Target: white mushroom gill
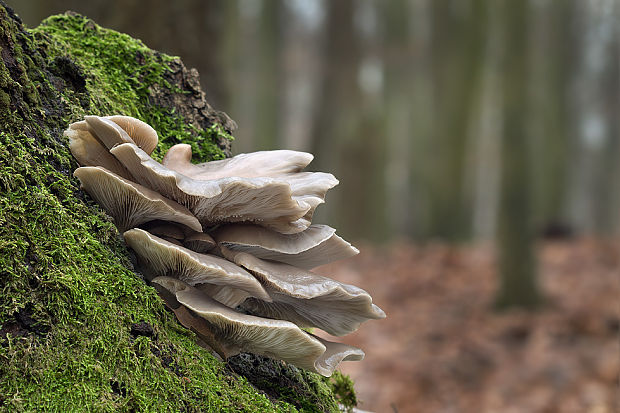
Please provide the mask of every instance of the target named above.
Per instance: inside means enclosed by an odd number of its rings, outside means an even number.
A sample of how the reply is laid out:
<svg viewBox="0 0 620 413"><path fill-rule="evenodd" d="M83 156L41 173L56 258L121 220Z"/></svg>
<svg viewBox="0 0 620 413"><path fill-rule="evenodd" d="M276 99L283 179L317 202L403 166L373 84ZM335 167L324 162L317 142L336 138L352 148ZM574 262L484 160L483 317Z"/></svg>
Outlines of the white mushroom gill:
<svg viewBox="0 0 620 413"><path fill-rule="evenodd" d="M315 337L305 332L291 322L264 318L239 313L206 296L196 289L176 279L168 277L157 277L152 282L160 285L172 293L180 303L209 323L217 338L227 347L247 351L280 359L327 376L331 375L339 362L346 359L361 360L365 354L360 350L347 345L329 342Z"/></svg>
<svg viewBox="0 0 620 413"><path fill-rule="evenodd" d="M170 147L161 164L149 156L158 143L157 132L148 124L128 116L114 115L105 117L87 116L85 120L71 124L65 132L72 153L81 166L73 174L81 180L82 186L109 214L138 258L138 268L155 288L182 325L196 333L198 342L226 358L241 352L252 352L276 358L329 377L342 361L362 360L364 353L358 348L321 339L301 330L301 326L317 327L333 335L344 335L357 329L363 321L386 317L366 291L307 271L316 266L358 254L358 250L325 225L312 225L313 212L325 199L326 192L339 183L332 174L302 171L314 159L310 153L284 150L257 152L195 165L191 163L192 151L189 145L181 144Z"/></svg>
<svg viewBox="0 0 620 413"><path fill-rule="evenodd" d="M202 227L194 215L184 207L147 188L123 178L101 167L81 167L75 170L74 174L81 182L82 187L113 217L116 225L121 231L134 227L146 222L158 219L162 219L183 224L197 231L201 231Z"/></svg>
<svg viewBox="0 0 620 413"><path fill-rule="evenodd" d="M252 275L242 268L227 260L213 255L200 254L162 239L141 229L135 228L124 233L125 241L143 260L153 276L173 276L193 286L208 284L229 287L222 292L221 297L216 294L213 298L227 305L234 307L248 297L255 297L271 301L271 299L260 283ZM230 288L244 291L245 295L233 295ZM230 302L231 297L234 297L236 302ZM220 289L211 291L221 292Z"/></svg>

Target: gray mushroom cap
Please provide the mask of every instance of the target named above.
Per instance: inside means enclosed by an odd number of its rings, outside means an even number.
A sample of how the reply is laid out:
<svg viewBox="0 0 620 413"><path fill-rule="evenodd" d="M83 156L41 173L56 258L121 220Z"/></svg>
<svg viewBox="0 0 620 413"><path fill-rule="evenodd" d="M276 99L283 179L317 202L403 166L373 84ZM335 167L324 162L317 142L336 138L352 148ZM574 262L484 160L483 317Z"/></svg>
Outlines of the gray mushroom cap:
<svg viewBox="0 0 620 413"><path fill-rule="evenodd" d="M365 355L364 351L356 347L341 343L331 342L323 339L317 336L312 336L326 347L326 350L320 358L316 360L315 366L317 373L330 377L342 361L360 361L364 359Z"/></svg>
<svg viewBox="0 0 620 413"><path fill-rule="evenodd" d="M316 327L336 336L346 335L356 330L363 321L385 318L385 313L377 306L372 303L372 297L365 291L355 286L346 284L282 263L262 260L246 253L231 251L222 247L222 253L229 259L246 269L259 279L273 300L271 303L249 297L241 306L256 315L287 320L304 327Z"/></svg>
<svg viewBox="0 0 620 413"><path fill-rule="evenodd" d="M123 143L135 143L127 133L121 127L111 120L103 117L89 115L84 117L86 123L97 138L109 149L113 148L116 145Z"/></svg>
<svg viewBox="0 0 620 413"><path fill-rule="evenodd" d="M159 276L173 276L191 285L199 288L223 304L235 307L249 297L255 297L271 302L271 298L256 278L242 268L222 258L212 255L200 254L165 240L138 228L135 228L124 233L125 240L147 266L151 274L146 274L151 278Z"/></svg>
<svg viewBox="0 0 620 413"><path fill-rule="evenodd" d="M129 116L115 115L107 116L104 118L111 120L125 131L134 143L148 154L150 155L156 147L158 143L158 136L156 131L148 124L138 119Z"/></svg>
<svg viewBox="0 0 620 413"><path fill-rule="evenodd" d="M284 234L254 225L232 224L219 227L214 233L215 240L221 245L233 251L246 252L259 258L283 262L304 269L310 269L334 261L356 255L360 252L349 243L335 234L335 229L325 225L310 225L305 231L294 234Z"/></svg>
<svg viewBox="0 0 620 413"><path fill-rule="evenodd" d="M231 177L205 181L195 180L163 166L135 145L127 143L114 147L111 152L131 173L135 178L150 188L184 205L195 214L203 225L207 226L222 222L241 222L248 221L285 233L293 233L303 231L310 223L304 218L312 206L294 199L288 183L271 178L247 178Z"/></svg>
<svg viewBox="0 0 620 413"><path fill-rule="evenodd" d="M184 144L178 144L170 148L162 162L164 166L196 180L212 180L232 177L253 178L271 178L288 183L290 187L292 198L301 205L307 207L307 212L299 223L306 227L310 225L314 211L324 200L327 191L337 185L338 181L332 174L320 172L302 172L300 171L312 161L313 156L307 153L287 150L261 151L248 154L241 154L229 159L209 162L196 165L191 163L191 146Z"/></svg>
<svg viewBox="0 0 620 413"><path fill-rule="evenodd" d="M336 343L329 343L329 351L324 341L306 333L294 324L288 321L268 319L239 313L206 296L196 289L176 279L168 277L157 277L152 281L171 292L179 303L207 321L216 338L229 348L263 355L279 359L326 376L330 376L336 367L338 362L344 360L359 360L364 355L360 350Z"/></svg>
<svg viewBox="0 0 620 413"><path fill-rule="evenodd" d="M122 231L152 220L162 219L173 222L178 222L198 231L202 230L201 226L196 217L184 207L147 188L119 176L101 167L80 167L75 170L74 174L81 182L82 187L101 205L106 212L114 218L115 225Z"/></svg>
<svg viewBox="0 0 620 413"><path fill-rule="evenodd" d="M69 147L71 152L77 161L81 166L100 166L126 179L132 179L131 174L126 169L91 132L85 121L72 123L62 134L69 139Z"/></svg>
<svg viewBox="0 0 620 413"><path fill-rule="evenodd" d="M162 161L163 165L186 176L199 180L209 180L230 177L247 177L245 178L272 176L283 174L299 172L312 161L313 155L302 152L287 150L261 151L247 154L240 154L231 158L198 164L191 163L192 152L190 144L178 144L170 147Z"/></svg>

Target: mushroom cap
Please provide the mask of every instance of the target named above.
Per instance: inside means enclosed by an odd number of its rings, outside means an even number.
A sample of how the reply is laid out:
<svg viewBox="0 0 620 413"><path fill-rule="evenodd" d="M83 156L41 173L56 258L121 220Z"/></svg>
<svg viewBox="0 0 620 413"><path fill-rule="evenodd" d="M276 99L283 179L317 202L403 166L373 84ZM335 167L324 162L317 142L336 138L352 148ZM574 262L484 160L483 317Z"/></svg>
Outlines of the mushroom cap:
<svg viewBox="0 0 620 413"><path fill-rule="evenodd" d="M319 172L299 172L312 161L313 157L310 153L286 150L262 151L246 154L241 154L229 159L208 162L196 165L191 163L191 146L184 144L178 144L169 149L162 162L164 166L196 180L211 180L231 177L254 178L263 178L267 177L287 182L291 189L292 198L308 209L304 217L299 220L298 224L307 227L311 222L314 211L324 200L327 191L338 184L338 180L331 174Z"/></svg>
<svg viewBox="0 0 620 413"><path fill-rule="evenodd" d="M99 203L108 214L112 216L117 227L122 231L139 225L145 222L160 219L183 224L197 231L201 231L202 227L194 215L184 207L154 191L119 176L101 167L89 167L78 167L73 174L81 181L82 187Z"/></svg>
<svg viewBox="0 0 620 413"><path fill-rule="evenodd" d="M346 335L356 330L363 321L385 318L385 313L377 306L372 303L372 297L365 291L355 286L346 284L282 263L263 260L246 253L232 251L221 247L224 256L246 269L259 279L273 301L269 303L249 297L241 306L256 315L292 321L303 327L316 327L336 336Z"/></svg>
<svg viewBox="0 0 620 413"><path fill-rule="evenodd" d="M197 180L210 180L228 177L243 177L247 178L273 176L283 174L299 172L312 161L313 155L308 153L288 150L260 151L247 154L240 154L231 158L198 164L191 163L192 152L190 144L178 144L170 147L162 161L163 165L170 169Z"/></svg>
<svg viewBox="0 0 620 413"><path fill-rule="evenodd" d="M305 231L294 234L283 234L255 225L231 224L219 227L214 233L214 237L219 244L233 251L246 252L259 258L283 262L304 269L310 269L334 261L356 255L360 252L349 243L335 234L335 229L325 225L314 224L309 226Z"/></svg>
<svg viewBox="0 0 620 413"><path fill-rule="evenodd" d="M365 356L364 351L356 347L341 343L327 341L317 336L312 335L327 348L325 352L315 363L315 368L318 373L327 377L331 376L342 361L361 361Z"/></svg>
<svg viewBox="0 0 620 413"><path fill-rule="evenodd" d="M193 286L204 284L214 285L219 287L204 286L204 290L213 294L214 299L226 305L235 307L249 297L256 297L262 300L272 301L268 294L256 278L242 268L222 258L213 255L199 254L186 248L174 244L138 228L135 228L124 233L125 240L147 266L154 277L167 275L171 275Z"/></svg>
<svg viewBox="0 0 620 413"><path fill-rule="evenodd" d="M193 179L165 167L153 159L134 144L125 143L114 147L111 152L131 173L134 177L145 185L185 206L193 212L205 227L221 222L255 222L259 225L271 228L281 233L293 233L302 231L310 224L304 217L312 207L305 202L300 202L292 198L291 188L287 182L271 178L245 178L233 177L202 181Z"/></svg>
<svg viewBox="0 0 620 413"><path fill-rule="evenodd" d="M64 131L63 135L69 139L69 146L71 152L81 166L100 166L126 179L132 179L131 174L127 170L90 131L90 129L84 120L70 124L68 128Z"/></svg>
<svg viewBox="0 0 620 413"><path fill-rule="evenodd" d="M130 136L121 127L111 120L103 117L88 115L85 117L85 121L89 128L100 141L109 149L113 148L116 145L123 143L134 143Z"/></svg>
<svg viewBox="0 0 620 413"><path fill-rule="evenodd" d="M105 116L105 118L111 120L123 129L127 133L134 143L148 154L150 155L156 147L158 143L158 136L156 131L148 124L138 119L129 116L117 115Z"/></svg>
<svg viewBox="0 0 620 413"><path fill-rule="evenodd" d="M287 321L268 319L239 313L215 301L191 286L171 277L156 277L152 282L161 286L174 295L177 301L199 316L206 320L215 337L227 347L280 359L300 367L328 376L332 374L335 362L348 359L352 360L359 359L362 355L348 346L331 343L329 352L324 341L306 333L294 324ZM338 355L339 350L342 354Z"/></svg>

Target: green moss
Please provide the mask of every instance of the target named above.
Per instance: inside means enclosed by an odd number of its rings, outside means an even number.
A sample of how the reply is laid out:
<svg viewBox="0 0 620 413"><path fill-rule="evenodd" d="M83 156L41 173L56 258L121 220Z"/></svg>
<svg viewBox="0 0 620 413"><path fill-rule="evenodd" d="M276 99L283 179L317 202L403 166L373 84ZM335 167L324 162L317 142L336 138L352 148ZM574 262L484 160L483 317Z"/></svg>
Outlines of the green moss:
<svg viewBox="0 0 620 413"><path fill-rule="evenodd" d="M340 371L335 371L331 378L327 379L333 393L338 403L348 411L350 411L357 406L357 397L354 388L354 384L350 377L341 373Z"/></svg>
<svg viewBox="0 0 620 413"><path fill-rule="evenodd" d="M0 378L0 411L276 411L317 410L304 395L292 394L285 399L272 400L196 344L194 334L180 327L153 290L135 274L123 241L107 216L79 190L78 183L71 175L76 165L61 134L66 125L87 113L100 114L123 113L152 123L162 137L158 154L177 141L192 143L200 161L224 157L214 140L226 133L217 124L205 131L184 123L179 116L149 102L149 89L155 85L172 88L165 79L171 57L150 51L138 40L100 27L78 15L53 16L31 32L25 31L4 7L0 6L0 47L5 48L0 65L0 298ZM324 400L321 411L336 409L327 383L317 375L302 371L299 376L314 393L315 400ZM131 335L131 324L143 321L154 327L153 337Z"/></svg>
<svg viewBox="0 0 620 413"><path fill-rule="evenodd" d="M89 97L87 105L89 113L97 115L122 114L138 118L148 123L158 131L160 142L154 156L159 160L170 146L183 142L189 142L193 147L195 161L205 161L225 158L224 152L216 145L214 138L220 136L200 130L193 125L188 125L180 116L165 108L154 106L149 100L149 90L156 86L174 90L164 76L169 69L168 64L177 58L152 51L140 41L125 34L102 28L83 16L65 14L47 18L33 31L46 46L45 51L51 58L65 56L78 63L86 76L86 87ZM67 121L75 121L83 116L85 110L79 106L71 107Z"/></svg>

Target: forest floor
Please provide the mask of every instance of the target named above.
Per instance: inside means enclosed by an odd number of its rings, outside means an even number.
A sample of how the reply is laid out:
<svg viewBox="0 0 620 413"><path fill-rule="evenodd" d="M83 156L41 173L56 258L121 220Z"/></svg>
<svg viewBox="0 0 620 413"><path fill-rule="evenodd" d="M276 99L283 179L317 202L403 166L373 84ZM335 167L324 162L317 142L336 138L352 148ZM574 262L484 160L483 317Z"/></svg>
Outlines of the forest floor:
<svg viewBox="0 0 620 413"><path fill-rule="evenodd" d="M361 409L379 412L452 412L553 413L589 412L603 413L620 411L620 242L594 239L542 242L539 248L539 281L546 298L546 304L537 312L511 311L499 313L493 311L493 300L498 283L492 246L393 245L388 248L362 247L358 257L322 267L315 272L364 288L373 295L373 301L387 312L388 319L365 323L357 332L339 340L364 348L367 359L356 363L343 363L342 371L355 379Z"/></svg>

